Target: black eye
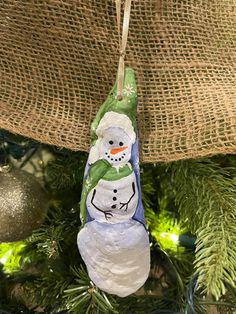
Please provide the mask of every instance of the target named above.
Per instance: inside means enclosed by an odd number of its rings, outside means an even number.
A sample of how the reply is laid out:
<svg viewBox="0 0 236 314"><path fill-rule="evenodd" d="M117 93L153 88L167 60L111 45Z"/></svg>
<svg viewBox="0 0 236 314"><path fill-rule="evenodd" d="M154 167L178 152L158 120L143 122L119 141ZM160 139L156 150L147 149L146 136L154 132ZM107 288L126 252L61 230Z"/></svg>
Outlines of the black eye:
<svg viewBox="0 0 236 314"><path fill-rule="evenodd" d="M119 142L119 146L123 146L124 145L123 142Z"/></svg>
<svg viewBox="0 0 236 314"><path fill-rule="evenodd" d="M109 142L110 146L111 145L114 143L111 139Z"/></svg>

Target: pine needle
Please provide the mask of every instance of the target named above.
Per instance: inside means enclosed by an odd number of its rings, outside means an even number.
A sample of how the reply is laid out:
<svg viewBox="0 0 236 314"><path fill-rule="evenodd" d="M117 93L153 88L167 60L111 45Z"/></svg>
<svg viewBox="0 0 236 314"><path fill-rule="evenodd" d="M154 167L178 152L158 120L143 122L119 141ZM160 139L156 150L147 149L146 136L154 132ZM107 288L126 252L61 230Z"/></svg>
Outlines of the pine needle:
<svg viewBox="0 0 236 314"><path fill-rule="evenodd" d="M235 288L236 272L236 228L235 224L236 210L236 189L228 169L223 169L216 163L210 160L198 161L193 160L189 161L183 161L173 164L172 171L174 184L176 191L176 200L179 205L181 213L186 222L196 234L197 238L196 245L196 252L195 267L199 275L198 282L200 287L204 293L213 295L217 300L226 293L226 282Z"/></svg>

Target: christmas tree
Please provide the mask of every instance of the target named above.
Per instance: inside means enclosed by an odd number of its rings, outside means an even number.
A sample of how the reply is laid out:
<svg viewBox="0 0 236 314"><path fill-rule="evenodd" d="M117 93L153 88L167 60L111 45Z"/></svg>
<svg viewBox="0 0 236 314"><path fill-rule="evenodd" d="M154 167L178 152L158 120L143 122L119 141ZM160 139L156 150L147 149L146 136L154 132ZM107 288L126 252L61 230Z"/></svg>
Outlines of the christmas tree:
<svg viewBox="0 0 236 314"><path fill-rule="evenodd" d="M235 126L235 4L229 0L199 1L148 1L114 0L93 1L21 1L9 0L0 6L1 49L0 184L0 314L64 313L85 314L115 313L120 314L236 314L236 159ZM108 230L105 239L109 238L109 252L98 229L102 226ZM117 237L117 230L126 232L132 228L131 236L122 236L122 247ZM103 204L107 190L115 203ZM109 262L116 267L116 279L108 268ZM139 167L138 134L141 141L140 150L142 162ZM104 99L111 87L116 76L117 82L103 104ZM110 287L102 289L108 273ZM117 197L121 192L130 196L125 200ZM127 66L132 67L130 78L127 82ZM90 151L88 156L89 128L91 121ZM118 192L116 187L122 180L126 182ZM136 120L137 99L139 99L139 114ZM112 241L119 254L114 256ZM95 263L98 271L91 276ZM128 288L125 292L120 287Z"/></svg>
<svg viewBox="0 0 236 314"><path fill-rule="evenodd" d="M11 242L0 244L1 279L0 294L0 313L147 313L232 313L236 310L235 301L236 290L235 285L236 268L235 249L235 220L236 196L235 169L236 157L232 155L218 155L211 158L154 164L141 164L141 177L142 197L150 240L151 252L151 271L145 285L135 293L125 298L107 294L97 288L89 278L76 244L76 237L81 224L79 212L79 203L87 154L83 152L75 152L46 145L1 130L1 164L11 164L21 172L31 172L43 186L48 195L40 202L48 204L48 211L42 224L32 230L32 234L22 241L14 241L16 235L13 230ZM24 229L28 227L20 222L14 227ZM7 228L2 224L1 229ZM2 204L1 211L5 211ZM40 210L44 211L44 205Z"/></svg>

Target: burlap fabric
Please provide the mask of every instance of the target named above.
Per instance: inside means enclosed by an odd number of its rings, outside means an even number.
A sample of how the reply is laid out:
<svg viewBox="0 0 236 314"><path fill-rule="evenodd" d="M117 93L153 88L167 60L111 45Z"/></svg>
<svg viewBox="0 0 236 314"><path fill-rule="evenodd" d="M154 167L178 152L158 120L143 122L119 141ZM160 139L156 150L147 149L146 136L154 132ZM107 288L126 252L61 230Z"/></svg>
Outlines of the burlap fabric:
<svg viewBox="0 0 236 314"><path fill-rule="evenodd" d="M168 161L209 155L219 153L236 153L236 0L133 0L126 58L126 64L134 68L137 74L139 93L139 126L141 159L146 162ZM115 81L119 56L118 38L114 0L46 0L2 0L0 7L0 127L43 142L75 150L88 150L90 122Z"/></svg>

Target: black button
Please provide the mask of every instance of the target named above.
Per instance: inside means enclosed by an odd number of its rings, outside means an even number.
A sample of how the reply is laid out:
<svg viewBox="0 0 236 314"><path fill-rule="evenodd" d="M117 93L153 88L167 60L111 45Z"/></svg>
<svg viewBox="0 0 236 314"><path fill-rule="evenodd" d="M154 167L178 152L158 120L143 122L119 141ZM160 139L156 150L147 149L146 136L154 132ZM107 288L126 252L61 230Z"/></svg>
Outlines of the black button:
<svg viewBox="0 0 236 314"><path fill-rule="evenodd" d="M117 190L115 189L112 191L115 193L117 193Z"/></svg>
<svg viewBox="0 0 236 314"><path fill-rule="evenodd" d="M113 200L116 201L118 199L115 197L113 197Z"/></svg>
<svg viewBox="0 0 236 314"><path fill-rule="evenodd" d="M113 208L113 209L117 207L116 206L115 204L110 207Z"/></svg>

